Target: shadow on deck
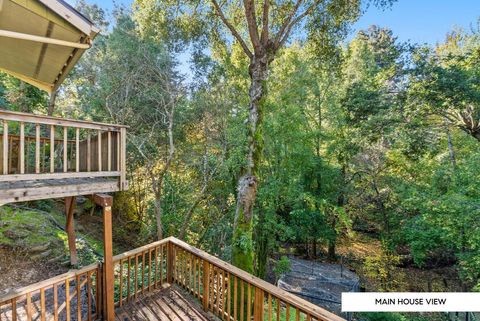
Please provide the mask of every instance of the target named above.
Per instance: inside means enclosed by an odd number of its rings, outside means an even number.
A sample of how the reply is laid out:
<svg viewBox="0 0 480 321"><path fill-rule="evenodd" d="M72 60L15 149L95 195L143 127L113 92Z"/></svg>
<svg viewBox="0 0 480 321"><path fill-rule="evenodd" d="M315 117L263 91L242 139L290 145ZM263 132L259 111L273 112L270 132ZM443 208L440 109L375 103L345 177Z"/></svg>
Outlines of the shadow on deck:
<svg viewBox="0 0 480 321"><path fill-rule="evenodd" d="M185 291L174 285L165 285L163 289L158 290L151 292L117 308L115 312L116 321L203 321L218 320L214 316L203 311L202 307Z"/></svg>

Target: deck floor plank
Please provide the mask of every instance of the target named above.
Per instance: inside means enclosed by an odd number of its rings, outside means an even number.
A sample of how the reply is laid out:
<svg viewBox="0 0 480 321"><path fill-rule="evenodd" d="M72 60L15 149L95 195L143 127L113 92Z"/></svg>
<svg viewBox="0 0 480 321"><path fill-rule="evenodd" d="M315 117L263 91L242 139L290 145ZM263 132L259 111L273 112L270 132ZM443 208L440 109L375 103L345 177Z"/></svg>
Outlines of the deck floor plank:
<svg viewBox="0 0 480 321"><path fill-rule="evenodd" d="M193 298L176 286L171 286L166 288L156 290L144 295L140 295L136 300L133 300L116 309L116 321L211 321L217 319L204 312L200 305L193 302Z"/></svg>

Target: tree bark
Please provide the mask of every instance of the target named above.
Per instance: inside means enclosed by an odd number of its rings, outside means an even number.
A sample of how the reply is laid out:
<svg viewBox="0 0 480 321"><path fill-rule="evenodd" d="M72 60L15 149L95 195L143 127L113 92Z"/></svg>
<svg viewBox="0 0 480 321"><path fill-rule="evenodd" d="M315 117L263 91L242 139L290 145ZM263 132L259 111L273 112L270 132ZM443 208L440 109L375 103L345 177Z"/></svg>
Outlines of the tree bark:
<svg viewBox="0 0 480 321"><path fill-rule="evenodd" d="M249 92L249 114L248 123L249 127L248 136L248 152L246 173L239 178L237 189L237 201L234 225L232 251L232 264L250 273L253 273L253 209L256 198L258 179L258 167L262 152L263 139L261 130L264 99L266 95L266 84L268 64L267 54L260 57L253 57L249 69L251 80Z"/></svg>
<svg viewBox="0 0 480 321"><path fill-rule="evenodd" d="M50 95L49 101L47 114L48 116L52 116L55 108L55 104L57 95L57 91L53 91Z"/></svg>

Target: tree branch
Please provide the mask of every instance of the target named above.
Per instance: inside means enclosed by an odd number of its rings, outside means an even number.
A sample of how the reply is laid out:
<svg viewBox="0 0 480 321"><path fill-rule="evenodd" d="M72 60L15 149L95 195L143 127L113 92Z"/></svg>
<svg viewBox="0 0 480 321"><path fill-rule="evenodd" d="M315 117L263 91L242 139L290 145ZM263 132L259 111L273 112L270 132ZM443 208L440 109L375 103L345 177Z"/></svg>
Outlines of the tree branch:
<svg viewBox="0 0 480 321"><path fill-rule="evenodd" d="M251 42L252 42L254 50L254 52L258 54L262 49L260 42L257 23L256 18L255 9L255 5L254 0L243 0L245 12L245 15Z"/></svg>
<svg viewBox="0 0 480 321"><path fill-rule="evenodd" d="M263 8L262 27L261 37L260 40L263 46L267 46L268 42L269 30L268 31L269 25L269 12L270 4L269 0L264 0Z"/></svg>
<svg viewBox="0 0 480 321"><path fill-rule="evenodd" d="M297 0L297 1L294 7L283 23L274 39L274 44L275 48L277 48L281 38L282 38L285 31L285 30L295 15L303 0Z"/></svg>
<svg viewBox="0 0 480 321"><path fill-rule="evenodd" d="M217 1L215 0L211 0L211 1L215 8L218 15L226 27L230 30L232 34L239 42L241 46L246 54L250 59L254 57L252 53L241 36L240 35L230 22L226 18L221 9Z"/></svg>
<svg viewBox="0 0 480 321"><path fill-rule="evenodd" d="M310 6L302 13L292 20L286 29L284 34L281 38L281 39L275 46L275 50L276 50L281 47L285 43L289 36L291 31L295 25L301 21L304 18L313 12L313 10L319 6L319 4L324 0L315 0L315 2Z"/></svg>

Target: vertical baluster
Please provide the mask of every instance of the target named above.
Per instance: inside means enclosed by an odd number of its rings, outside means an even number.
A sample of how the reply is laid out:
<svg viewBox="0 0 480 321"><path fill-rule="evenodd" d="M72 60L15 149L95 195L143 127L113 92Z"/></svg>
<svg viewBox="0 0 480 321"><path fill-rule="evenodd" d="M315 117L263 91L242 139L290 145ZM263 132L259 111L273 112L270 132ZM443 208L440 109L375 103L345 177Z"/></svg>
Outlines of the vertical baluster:
<svg viewBox="0 0 480 321"><path fill-rule="evenodd" d="M75 166L76 172L79 172L80 170L80 143L79 145L80 139L80 129L78 128L76 128L75 148L75 161L76 165Z"/></svg>
<svg viewBox="0 0 480 321"><path fill-rule="evenodd" d="M81 289L80 284L81 282L80 275L77 275L76 278L76 283L77 301L77 321L81 321L82 320L81 309Z"/></svg>
<svg viewBox="0 0 480 321"><path fill-rule="evenodd" d="M209 299L209 264L207 261L203 261L203 281L202 285L203 291L203 307L204 311L208 311Z"/></svg>
<svg viewBox="0 0 480 321"><path fill-rule="evenodd" d="M225 273L223 269L221 271L221 319L224 319L225 311L225 289L226 291L225 284Z"/></svg>
<svg viewBox="0 0 480 321"><path fill-rule="evenodd" d="M45 299L45 289L43 288L41 288L40 292L40 296L41 314L41 321L45 321L46 319Z"/></svg>
<svg viewBox="0 0 480 321"><path fill-rule="evenodd" d="M299 321L300 317L300 312L297 306L296 309L296 321Z"/></svg>
<svg viewBox="0 0 480 321"><path fill-rule="evenodd" d="M30 156L30 149L29 140L27 136L25 139L25 145L26 143L25 150L25 173L27 173L29 172Z"/></svg>
<svg viewBox="0 0 480 321"><path fill-rule="evenodd" d="M70 283L68 277L65 281L65 301L66 307L65 305L66 317L66 321L70 321ZM102 282L98 280L97 280L97 282Z"/></svg>
<svg viewBox="0 0 480 321"><path fill-rule="evenodd" d="M20 174L24 174L25 172L25 154L24 156L25 150L25 139L24 122L21 122L20 125L20 145L19 149L20 169Z"/></svg>
<svg viewBox="0 0 480 321"><path fill-rule="evenodd" d="M244 294L245 288L244 280L240 279L240 284L241 288L240 295L241 295L240 300L240 321L244 321L244 304L245 292Z"/></svg>
<svg viewBox="0 0 480 321"><path fill-rule="evenodd" d="M268 317L267 321L271 321L272 319L272 298L270 292L268 295Z"/></svg>
<svg viewBox="0 0 480 321"><path fill-rule="evenodd" d="M9 143L8 138L8 122L4 120L3 123L3 174L6 175L8 174L8 157L9 159L8 151L8 147Z"/></svg>
<svg viewBox="0 0 480 321"><path fill-rule="evenodd" d="M245 320L250 321L251 317L251 287L250 283L247 283L247 319Z"/></svg>
<svg viewBox="0 0 480 321"><path fill-rule="evenodd" d="M288 302L286 305L286 321L290 321L290 305Z"/></svg>
<svg viewBox="0 0 480 321"><path fill-rule="evenodd" d="M220 271L218 267L216 270L216 299L217 303L216 310L217 315L220 315L220 294L221 290L220 283Z"/></svg>
<svg viewBox="0 0 480 321"><path fill-rule="evenodd" d="M17 321L17 313L16 302L16 298L14 298L11 300L12 312L12 321Z"/></svg>
<svg viewBox="0 0 480 321"><path fill-rule="evenodd" d="M152 259L151 255L152 253L152 249L149 249L148 256L149 260L148 261L148 291L151 291L151 276L152 262L151 258Z"/></svg>
<svg viewBox="0 0 480 321"><path fill-rule="evenodd" d="M307 314L306 321L311 321L311 316L308 312Z"/></svg>
<svg viewBox="0 0 480 321"><path fill-rule="evenodd" d="M92 288L92 272L88 272L87 277L87 300L88 310L87 315L88 321L92 321L92 300L91 296Z"/></svg>
<svg viewBox="0 0 480 321"><path fill-rule="evenodd" d="M197 262L197 257L195 256L193 256L193 292L194 296L197 296L197 268L196 270Z"/></svg>
<svg viewBox="0 0 480 321"><path fill-rule="evenodd" d="M90 172L91 170L91 138L90 133L88 130L87 137L87 168L87 172Z"/></svg>
<svg viewBox="0 0 480 321"><path fill-rule="evenodd" d="M134 273L134 297L136 300L137 296L137 292L138 286L137 280L138 282L138 255L135 255L135 260Z"/></svg>
<svg viewBox="0 0 480 321"><path fill-rule="evenodd" d="M159 261L158 252L159 247L155 247L155 255L154 253L155 261L154 280L154 289L158 288L157 287L158 279L158 267Z"/></svg>
<svg viewBox="0 0 480 321"><path fill-rule="evenodd" d="M227 272L227 317L228 321L232 320L231 319L231 289L230 274L231 273Z"/></svg>
<svg viewBox="0 0 480 321"><path fill-rule="evenodd" d="M54 303L53 309L54 321L58 321L58 287L56 283L55 283L53 287L53 305Z"/></svg>
<svg viewBox="0 0 480 321"><path fill-rule="evenodd" d="M276 305L277 315L276 320L279 321L280 319L280 313L281 311L280 307L281 303L279 299L280 298L276 298Z"/></svg>
<svg viewBox="0 0 480 321"><path fill-rule="evenodd" d="M97 148L98 154L97 156L98 160L98 171L102 171L102 134L100 130L98 130L97 133L97 138L98 144Z"/></svg>
<svg viewBox="0 0 480 321"><path fill-rule="evenodd" d="M68 152L68 136L67 127L63 127L63 172L67 172L68 170L68 156L67 158Z"/></svg>
<svg viewBox="0 0 480 321"><path fill-rule="evenodd" d="M127 274L127 302L131 301L130 300L131 292L131 257L128 257Z"/></svg>
<svg viewBox="0 0 480 321"><path fill-rule="evenodd" d="M109 130L107 133L107 170L110 171L111 171L111 133Z"/></svg>
<svg viewBox="0 0 480 321"><path fill-rule="evenodd" d="M146 251L142 252L142 271L141 278L142 276L142 281L141 283L142 287L141 291L143 295L144 294L145 286L145 256L145 252Z"/></svg>
<svg viewBox="0 0 480 321"><path fill-rule="evenodd" d="M41 165L41 169L42 173L45 173L46 171L46 163L47 159L46 156L46 152L47 140L46 139L42 139L42 150Z"/></svg>
<svg viewBox="0 0 480 321"><path fill-rule="evenodd" d="M31 293L27 293L26 296L26 305L27 321L31 321L32 319L32 314L31 297Z"/></svg>
<svg viewBox="0 0 480 321"><path fill-rule="evenodd" d="M9 156L8 173L10 173L12 172L13 152L13 139L11 135L9 138Z"/></svg>
<svg viewBox="0 0 480 321"><path fill-rule="evenodd" d="M160 285L164 284L163 283L163 260L164 246L161 246L160 249L160 263L159 267L160 271Z"/></svg>
<svg viewBox="0 0 480 321"><path fill-rule="evenodd" d="M36 128L35 135L36 139L35 150L35 173L40 173L40 124L36 124L35 127Z"/></svg>
<svg viewBox="0 0 480 321"><path fill-rule="evenodd" d="M51 125L50 128L50 173L54 173L55 169L55 129L54 125Z"/></svg>
<svg viewBox="0 0 480 321"><path fill-rule="evenodd" d="M119 263L120 263L120 268L119 285L119 306L122 307L123 301L123 260L121 259Z"/></svg>
<svg viewBox="0 0 480 321"><path fill-rule="evenodd" d="M237 315L238 311L237 304L238 306L237 299L238 292L237 289L237 284L238 286L237 278L236 276L232 276L234 277L234 290L233 288L234 296L234 302L233 300L234 308L234 321L237 321Z"/></svg>
<svg viewBox="0 0 480 321"><path fill-rule="evenodd" d="M119 152L121 151L120 144L120 131L116 132L116 152L116 170L119 171L120 171L120 161L121 163L120 157L121 153Z"/></svg>

